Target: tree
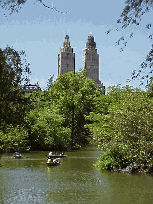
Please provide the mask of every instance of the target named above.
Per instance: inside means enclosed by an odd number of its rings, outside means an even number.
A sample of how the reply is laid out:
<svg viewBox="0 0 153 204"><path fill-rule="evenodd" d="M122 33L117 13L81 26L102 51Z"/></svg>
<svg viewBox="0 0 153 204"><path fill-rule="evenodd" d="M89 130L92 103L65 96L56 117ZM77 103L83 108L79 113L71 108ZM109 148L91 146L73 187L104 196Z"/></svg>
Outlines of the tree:
<svg viewBox="0 0 153 204"><path fill-rule="evenodd" d="M30 143L32 148L38 149L46 148L59 149L64 149L77 148L81 146L89 143L91 137L89 129L84 127L84 125L89 122L85 118L94 108L94 96L102 94L96 88L93 80L86 77L85 71L76 73L76 75L72 72L67 73L62 75L57 78L56 82L51 86L49 90L36 92L31 94L27 96L30 101L30 105L28 107L29 112L26 117L26 126L28 131ZM74 113L74 133L72 139L72 117Z"/></svg>
<svg viewBox="0 0 153 204"><path fill-rule="evenodd" d="M7 152L22 151L29 150L30 148L28 138L28 134L24 127L18 125L15 127L14 127L11 125L7 125L6 129L5 127L5 131L4 133L1 129L0 132L0 152Z"/></svg>
<svg viewBox="0 0 153 204"><path fill-rule="evenodd" d="M153 0L126 0L125 4L126 4L124 9L120 16L120 18L116 22L121 24L121 28L124 29L133 24L139 27L141 19L145 13L149 12L153 7ZM152 78L153 68L152 70L153 62L153 45L152 43L152 48L146 57L146 60L141 64L141 68L140 68L137 73L135 69L131 75L131 79L127 79L127 82L131 82L129 81L134 80L140 77L140 86L144 84L146 84L146 88L148 85L149 87L150 81ZM121 42L123 46L120 50L122 52L127 43L124 36L122 36L116 43L116 45L119 45ZM147 30L151 28L151 22L149 22L146 26ZM153 34L152 34L148 36L151 40L153 38ZM132 32L129 37L132 38L134 35ZM150 71L146 72L146 69L148 65L149 70ZM109 34L111 30L111 29L106 32L108 34Z"/></svg>
<svg viewBox="0 0 153 204"><path fill-rule="evenodd" d="M73 72L70 72L60 76L54 84L53 88L49 90L51 94L54 98L55 103L56 103L59 110L60 114L62 114L65 119L65 123L63 125L66 127L72 128L72 121L73 111L74 113L74 135L72 139L75 147L76 143L77 144L82 146L83 145L87 144L90 137L89 130L83 126L88 122L85 120L85 116L89 114L94 108L94 103L93 103L95 95L100 93L101 92L97 90L95 86L94 81L86 77L86 75L85 71L81 71L83 72L77 72L75 76Z"/></svg>
<svg viewBox="0 0 153 204"><path fill-rule="evenodd" d="M22 59L22 56L25 57L25 53L23 51L19 52L16 51L8 46L3 50L0 49L0 114L0 128L4 130L7 124L11 124L15 126L23 121L24 115L24 97L20 90L20 85L22 81L26 80L27 73L29 70L29 64L26 63L26 58Z"/></svg>
<svg viewBox="0 0 153 204"><path fill-rule="evenodd" d="M147 92L149 96L149 97L153 97L153 80L152 78L149 86Z"/></svg>
<svg viewBox="0 0 153 204"><path fill-rule="evenodd" d="M51 76L50 77L47 82L47 90L48 90L52 87L54 82L53 83L54 74Z"/></svg>
<svg viewBox="0 0 153 204"><path fill-rule="evenodd" d="M122 88L116 87L111 87L112 90L106 95L107 107L107 112L99 113L92 112L88 118L94 122L88 126L93 133L95 140L101 149L106 151L101 157L99 163L100 168L105 169L112 170L114 167L119 168L124 168L132 163L132 164L136 162L141 164L143 166L150 164L152 162L153 148L153 128L153 103L152 98L148 97L148 93L141 91L138 89L133 89L128 86ZM103 106L103 100L98 106Z"/></svg>
<svg viewBox="0 0 153 204"><path fill-rule="evenodd" d="M25 118L26 128L28 132L30 145L32 150L45 150L50 148L53 150L60 150L69 149L70 147L70 129L65 127L63 127L63 123L64 119L62 115L59 114L57 109L54 106L50 107L47 106L43 107L38 107L35 109L30 111L30 112Z"/></svg>
<svg viewBox="0 0 153 204"><path fill-rule="evenodd" d="M3 0L5 1L0 1L0 5L3 9L7 9L10 10L10 16L13 12L17 12L17 14L22 7L22 5L23 5L28 1L26 0ZM56 7L51 7L44 4L42 0L36 0L36 2L38 1L45 7L49 9L55 10L57 12L65 14L70 12L71 8L69 11L65 12L57 10Z"/></svg>

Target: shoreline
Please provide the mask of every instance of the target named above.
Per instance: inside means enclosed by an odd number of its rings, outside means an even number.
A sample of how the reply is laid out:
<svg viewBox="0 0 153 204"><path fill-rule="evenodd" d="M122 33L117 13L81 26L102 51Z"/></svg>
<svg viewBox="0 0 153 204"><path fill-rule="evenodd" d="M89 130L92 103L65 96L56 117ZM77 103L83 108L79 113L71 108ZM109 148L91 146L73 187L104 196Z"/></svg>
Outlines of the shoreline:
<svg viewBox="0 0 153 204"><path fill-rule="evenodd" d="M140 164L131 164L127 166L128 167L121 169L117 169L119 168L113 167L114 168L110 171L115 172L128 173L132 174L133 173L151 173L149 174L153 173L153 163L148 164L150 165L144 165L144 166Z"/></svg>

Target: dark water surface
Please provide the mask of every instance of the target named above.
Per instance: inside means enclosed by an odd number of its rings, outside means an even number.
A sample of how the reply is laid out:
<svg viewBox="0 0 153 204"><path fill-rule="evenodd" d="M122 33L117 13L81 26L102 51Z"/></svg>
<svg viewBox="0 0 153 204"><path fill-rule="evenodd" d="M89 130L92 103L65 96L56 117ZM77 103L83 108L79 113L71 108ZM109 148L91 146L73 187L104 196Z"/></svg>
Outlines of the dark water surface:
<svg viewBox="0 0 153 204"><path fill-rule="evenodd" d="M73 152L65 152L68 156L65 158L61 159L61 166L46 167L46 159L45 155L49 152L24 153L21 159L13 159L11 154L3 155L0 161L0 204L33 204L38 203L45 204L49 204L53 203L58 204L127 204L153 204L153 175L137 175L139 174L132 175L128 174L105 172L99 172L93 165L102 152L92 147L89 147L84 150Z"/></svg>

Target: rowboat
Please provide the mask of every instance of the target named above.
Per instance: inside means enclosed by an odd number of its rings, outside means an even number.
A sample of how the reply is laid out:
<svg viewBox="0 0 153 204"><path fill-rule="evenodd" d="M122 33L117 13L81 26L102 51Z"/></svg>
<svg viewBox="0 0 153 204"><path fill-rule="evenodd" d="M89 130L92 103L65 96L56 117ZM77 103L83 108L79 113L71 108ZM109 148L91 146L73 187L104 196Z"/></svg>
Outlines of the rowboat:
<svg viewBox="0 0 153 204"><path fill-rule="evenodd" d="M68 156L66 155L61 155L63 154L57 155L53 154L55 155L46 155L47 158L50 158L48 157L53 158L64 158Z"/></svg>
<svg viewBox="0 0 153 204"><path fill-rule="evenodd" d="M20 159L21 158L21 154L18 153L20 152L15 152L13 155L14 158Z"/></svg>
<svg viewBox="0 0 153 204"><path fill-rule="evenodd" d="M60 165L60 158L57 158L53 160L53 159L49 157L46 163L48 166L53 166Z"/></svg>

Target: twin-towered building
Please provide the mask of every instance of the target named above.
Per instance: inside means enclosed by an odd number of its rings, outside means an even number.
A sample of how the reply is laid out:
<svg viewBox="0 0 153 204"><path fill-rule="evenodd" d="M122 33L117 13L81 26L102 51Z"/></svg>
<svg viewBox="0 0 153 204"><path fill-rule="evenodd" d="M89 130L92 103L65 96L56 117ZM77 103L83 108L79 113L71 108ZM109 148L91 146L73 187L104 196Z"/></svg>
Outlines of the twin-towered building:
<svg viewBox="0 0 153 204"><path fill-rule="evenodd" d="M86 47L84 51L84 55L83 68L86 69L87 74L87 78L88 77L94 80L95 82L96 87L101 88L104 90L104 86L103 85L99 79L99 54L97 54L96 44L94 41L94 37L90 35L89 37L88 35L88 42L86 43ZM60 53L58 56L58 76L67 72L71 71L75 71L75 53L73 53L73 48L71 48L68 35L66 35L65 40L63 44L63 47L61 47Z"/></svg>

